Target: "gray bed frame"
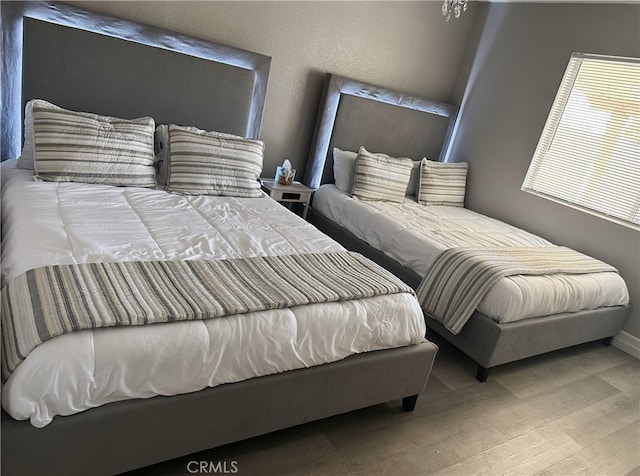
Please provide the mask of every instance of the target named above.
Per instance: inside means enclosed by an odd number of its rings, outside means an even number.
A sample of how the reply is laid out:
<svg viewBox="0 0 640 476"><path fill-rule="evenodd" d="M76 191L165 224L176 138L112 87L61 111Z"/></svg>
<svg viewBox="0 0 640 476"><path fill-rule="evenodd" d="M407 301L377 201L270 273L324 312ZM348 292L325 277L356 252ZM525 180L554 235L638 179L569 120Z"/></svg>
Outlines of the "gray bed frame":
<svg viewBox="0 0 640 476"><path fill-rule="evenodd" d="M406 156L418 159L425 156L433 160L443 160L448 152L458 109L453 105L418 97L334 75L327 74L305 178L306 184L315 189L326 183L333 183L333 147L355 151L363 144L368 150L383 152L393 156ZM476 379L486 381L492 367L579 344L599 340L608 345L623 327L630 313L630 306L616 306L571 313L565 313L501 324L476 311L458 335L452 334L439 322L427 316L426 321L429 328L469 356L477 365ZM421 281L420 276L321 214L311 206L307 219L325 233L344 245L348 249L362 253L393 273L415 289Z"/></svg>
<svg viewBox="0 0 640 476"><path fill-rule="evenodd" d="M3 48L1 77L2 85L2 159L18 157L22 133L22 111L27 100L38 96L63 107L122 117L153 116L158 123L175 123L255 137L259 136L270 62L266 56L216 44L57 3L41 2L1 2ZM1 471L3 475L86 475L115 474L295 425L381 403L402 399L403 410L412 411L426 384L438 348L432 342L354 355L338 362L248 380L183 395L124 401L110 404L67 417L57 417L46 427L38 430L28 422L14 420L3 411L1 421Z"/></svg>

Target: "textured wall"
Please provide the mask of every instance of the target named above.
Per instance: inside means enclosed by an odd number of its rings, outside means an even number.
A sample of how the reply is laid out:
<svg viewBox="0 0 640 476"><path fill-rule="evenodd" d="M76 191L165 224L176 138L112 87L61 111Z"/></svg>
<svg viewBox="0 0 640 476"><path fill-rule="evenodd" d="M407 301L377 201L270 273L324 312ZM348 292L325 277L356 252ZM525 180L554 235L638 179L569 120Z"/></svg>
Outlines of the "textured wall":
<svg viewBox="0 0 640 476"><path fill-rule="evenodd" d="M181 2L101 2L81 1L72 3L93 10L272 56L271 70L261 136L266 142L264 174L271 175L284 156L290 158L301 177L308 152L325 72L329 72L403 91L442 100L449 100L472 22L474 6L459 20L446 23L440 12L440 2L269 2Z"/></svg>
<svg viewBox="0 0 640 476"><path fill-rule="evenodd" d="M640 57L640 4L520 4L484 4L479 6L454 93L457 102L462 104L461 117L452 155L455 160L466 160L471 164L466 206L480 212L491 215L543 236L557 244L569 246L608 262L617 267L628 284L634 311L624 330L640 339L640 232L523 192L520 188L571 54L577 52Z"/></svg>

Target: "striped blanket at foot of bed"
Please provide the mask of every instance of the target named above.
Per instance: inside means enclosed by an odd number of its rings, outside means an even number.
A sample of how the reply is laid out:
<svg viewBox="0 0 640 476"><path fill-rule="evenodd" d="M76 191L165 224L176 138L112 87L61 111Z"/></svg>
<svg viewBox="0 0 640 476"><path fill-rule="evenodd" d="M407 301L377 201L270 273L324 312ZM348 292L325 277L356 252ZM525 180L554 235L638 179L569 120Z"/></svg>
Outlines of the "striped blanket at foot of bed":
<svg viewBox="0 0 640 476"><path fill-rule="evenodd" d="M83 329L213 318L228 315L283 308L307 304L341 301L397 293L413 293L412 289L383 268L358 254L349 252L260 257L214 261L149 261L97 263L49 266L30 270L9 282L2 291L2 332L3 346L2 375L4 381L37 345L57 335Z"/></svg>
<svg viewBox="0 0 640 476"><path fill-rule="evenodd" d="M458 334L493 284L503 277L521 275L576 274L618 271L613 267L603 262L565 247L551 246L549 247L514 248L509 247L489 248L454 248L446 250L439 255L416 291L423 310L427 315L441 322L454 334Z"/></svg>

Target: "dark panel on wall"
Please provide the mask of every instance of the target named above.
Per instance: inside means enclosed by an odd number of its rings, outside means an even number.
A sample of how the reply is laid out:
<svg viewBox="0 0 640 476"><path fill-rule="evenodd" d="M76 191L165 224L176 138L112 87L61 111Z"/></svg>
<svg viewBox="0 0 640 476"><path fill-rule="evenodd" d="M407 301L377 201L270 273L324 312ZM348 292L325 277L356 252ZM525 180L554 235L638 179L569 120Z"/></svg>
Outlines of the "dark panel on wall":
<svg viewBox="0 0 640 476"><path fill-rule="evenodd" d="M374 101L356 96L343 95L340 99L333 135L331 140L332 144L344 149L357 151L361 144L372 152L380 152L395 156L408 156L417 160L425 156L431 160L437 160L449 125L449 118L432 114L426 114L422 111Z"/></svg>
<svg viewBox="0 0 640 476"><path fill-rule="evenodd" d="M173 123L198 126L205 129L244 134L250 119L252 92L254 88L254 71L240 68L125 40L29 18L24 18L23 79L23 103L32 98L43 98L65 108L123 117L153 116L157 123ZM203 98L207 98L207 103L203 106Z"/></svg>

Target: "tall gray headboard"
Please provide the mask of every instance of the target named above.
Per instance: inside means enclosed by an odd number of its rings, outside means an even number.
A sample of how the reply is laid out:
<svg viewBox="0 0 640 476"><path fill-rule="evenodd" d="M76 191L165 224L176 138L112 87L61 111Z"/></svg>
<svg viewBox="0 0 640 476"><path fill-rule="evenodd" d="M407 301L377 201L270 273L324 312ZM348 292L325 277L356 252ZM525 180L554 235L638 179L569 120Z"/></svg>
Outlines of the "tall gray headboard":
<svg viewBox="0 0 640 476"><path fill-rule="evenodd" d="M361 145L373 152L382 152L392 156L419 159L425 156L431 160L444 160L449 146L458 110L455 105L419 97L335 75L327 74L304 180L307 185L314 189L325 183L333 183L333 147L357 152Z"/></svg>
<svg viewBox="0 0 640 476"><path fill-rule="evenodd" d="M22 138L23 105L31 98L42 98L68 109L128 118L151 115L159 123L173 123L253 137L259 136L271 58L263 55L206 41L54 2L0 2L3 42L1 79L2 87L2 159L16 158L19 154Z"/></svg>

